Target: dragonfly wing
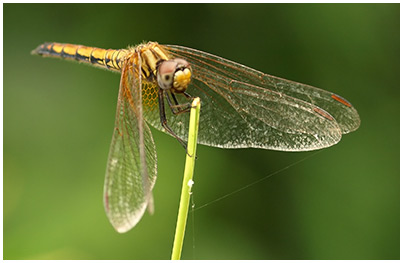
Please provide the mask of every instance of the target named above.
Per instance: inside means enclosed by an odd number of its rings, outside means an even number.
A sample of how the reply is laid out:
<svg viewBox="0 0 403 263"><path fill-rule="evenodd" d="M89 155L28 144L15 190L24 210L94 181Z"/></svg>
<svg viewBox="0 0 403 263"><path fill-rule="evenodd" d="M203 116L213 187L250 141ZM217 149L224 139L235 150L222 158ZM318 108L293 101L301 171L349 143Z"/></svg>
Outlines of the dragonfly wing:
<svg viewBox="0 0 403 263"><path fill-rule="evenodd" d="M302 100L317 106L330 114L335 118L343 133L348 133L357 129L360 125L360 119L357 111L349 102L337 94L311 86L269 75L226 59L204 52L189 48L178 46L168 46L173 55L179 56L189 60L191 64L208 70L212 72L211 76L217 75L226 78L250 84L281 93L288 96Z"/></svg>
<svg viewBox="0 0 403 263"><path fill-rule="evenodd" d="M114 131L109 154L104 189L104 204L107 215L112 225L117 231L122 233L127 231L136 225L143 215L147 205L152 205L152 199L151 192L156 180L157 168L157 160L155 146L151 132L149 128L143 119L140 86L141 88L141 79L138 78L137 70L128 59L123 65L118 99Z"/></svg>
<svg viewBox="0 0 403 263"><path fill-rule="evenodd" d="M168 46L167 49L171 56L184 58L191 64L193 77L192 82L187 92L193 96L201 97L202 105L199 132L199 143L222 148L246 148L250 147L288 151L299 151L319 149L333 145L341 139L342 129L336 118L321 107L309 101L280 92L277 88L275 83L269 83L266 79L267 75L233 62L200 51L178 46ZM167 110L168 123L179 137L186 139L188 118L188 114L173 115ZM157 115L147 118L155 128L162 130L157 120ZM180 103L187 102L183 97Z"/></svg>
<svg viewBox="0 0 403 263"><path fill-rule="evenodd" d="M319 107L327 111L335 118L343 133L344 134L354 131L360 126L360 118L356 109L346 100L340 96L331 92L308 85L299 83L268 75L264 75L264 82L266 86L270 85L276 87L276 90L290 96L306 101Z"/></svg>

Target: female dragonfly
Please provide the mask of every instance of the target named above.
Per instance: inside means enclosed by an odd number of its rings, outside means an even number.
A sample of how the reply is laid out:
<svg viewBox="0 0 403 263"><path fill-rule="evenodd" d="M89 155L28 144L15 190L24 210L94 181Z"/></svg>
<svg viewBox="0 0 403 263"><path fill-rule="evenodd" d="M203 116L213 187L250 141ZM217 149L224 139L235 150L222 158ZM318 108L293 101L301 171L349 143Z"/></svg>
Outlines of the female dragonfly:
<svg viewBox="0 0 403 263"><path fill-rule="evenodd" d="M78 61L121 73L114 132L108 158L104 189L104 206L110 222L117 231L123 233L134 227L141 218L148 206L151 212L153 201L151 192L156 180L157 168L157 159L155 145L148 124L175 137L183 146L187 136L189 103L193 97L200 97L202 103L198 142L205 145L223 148L259 148L286 151L306 151L328 147L339 142L342 135L356 130L360 124L359 114L348 101L336 94L307 85L272 76L242 65L208 53L185 47L173 45L160 45L154 41L125 49L104 49L71 44L45 43L37 47L32 53L40 55Z"/></svg>

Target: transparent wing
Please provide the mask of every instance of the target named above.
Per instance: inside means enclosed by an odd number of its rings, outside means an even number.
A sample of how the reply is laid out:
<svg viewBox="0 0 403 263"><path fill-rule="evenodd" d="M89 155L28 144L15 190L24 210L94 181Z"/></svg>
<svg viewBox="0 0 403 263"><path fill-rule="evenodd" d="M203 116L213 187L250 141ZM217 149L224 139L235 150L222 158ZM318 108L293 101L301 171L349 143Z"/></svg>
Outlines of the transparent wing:
<svg viewBox="0 0 403 263"><path fill-rule="evenodd" d="M117 107L114 132L109 154L104 189L104 204L107 215L112 225L117 231L122 233L127 231L134 227L141 218L147 206L152 204L152 197L151 192L156 180L157 168L157 160L155 146L150 129L143 120L142 113L141 94L140 90L141 82L138 78L137 70L130 61L126 61L123 67L120 85Z"/></svg>
<svg viewBox="0 0 403 263"><path fill-rule="evenodd" d="M223 78L232 83L242 82L254 86L260 87L264 90L269 90L270 92L284 95L307 102L320 108L331 114L335 118L343 133L348 133L357 129L360 124L360 119L358 114L354 107L345 99L331 92L308 85L280 78L266 74L234 62L197 50L179 46L169 46L169 50L176 56L179 56L191 61L192 66L198 67L196 78L211 84L210 88L213 88L216 76L219 83ZM261 94L258 93L249 95L253 96ZM280 99L279 103L283 103Z"/></svg>
<svg viewBox="0 0 403 263"><path fill-rule="evenodd" d="M172 57L180 57L185 59L191 64L193 77L192 83L187 92L193 96L201 97L202 105L199 133L199 143L207 145L225 148L245 148L250 147L289 151L300 151L318 149L330 146L338 142L342 134L352 131L358 128L360 121L356 110L346 101L337 95L306 85L270 76L231 61L200 51L184 47L174 46L165 46ZM186 139L188 118L187 114L174 115L167 111L167 117L169 125L181 138ZM162 130L155 112L147 114L147 120L158 129ZM183 97L180 102L185 102Z"/></svg>

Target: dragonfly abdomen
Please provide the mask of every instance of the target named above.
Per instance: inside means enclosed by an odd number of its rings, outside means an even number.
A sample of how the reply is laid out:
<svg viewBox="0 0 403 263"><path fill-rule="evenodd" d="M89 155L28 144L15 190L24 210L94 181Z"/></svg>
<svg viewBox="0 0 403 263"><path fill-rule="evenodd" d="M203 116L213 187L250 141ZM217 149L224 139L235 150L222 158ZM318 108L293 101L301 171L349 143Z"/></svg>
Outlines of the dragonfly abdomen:
<svg viewBox="0 0 403 263"><path fill-rule="evenodd" d="M49 43L44 43L36 48L32 53L44 56L54 57L58 57L64 59L71 60L75 60L80 62L87 63L91 64L95 66L105 68L114 71L121 71L122 63L125 56L126 56L127 50L121 49L118 50L114 49L105 49L71 44Z"/></svg>

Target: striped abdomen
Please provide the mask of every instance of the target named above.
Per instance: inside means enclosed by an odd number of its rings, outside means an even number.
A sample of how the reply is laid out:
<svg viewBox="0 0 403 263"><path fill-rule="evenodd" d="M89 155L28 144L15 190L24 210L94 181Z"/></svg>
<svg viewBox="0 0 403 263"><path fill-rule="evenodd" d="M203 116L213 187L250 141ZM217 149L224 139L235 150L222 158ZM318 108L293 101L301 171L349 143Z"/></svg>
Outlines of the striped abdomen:
<svg viewBox="0 0 403 263"><path fill-rule="evenodd" d="M44 56L59 57L64 59L75 60L80 62L89 63L96 66L108 69L114 71L121 71L122 63L127 54L128 50L122 49L117 50L115 49L104 49L79 45L70 44L50 43L44 43L36 48L32 53Z"/></svg>

